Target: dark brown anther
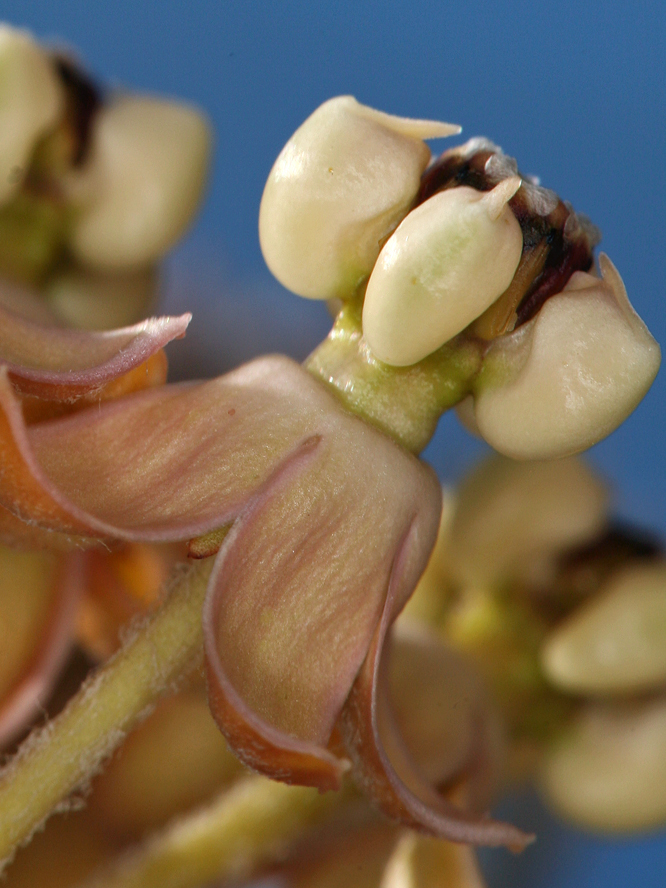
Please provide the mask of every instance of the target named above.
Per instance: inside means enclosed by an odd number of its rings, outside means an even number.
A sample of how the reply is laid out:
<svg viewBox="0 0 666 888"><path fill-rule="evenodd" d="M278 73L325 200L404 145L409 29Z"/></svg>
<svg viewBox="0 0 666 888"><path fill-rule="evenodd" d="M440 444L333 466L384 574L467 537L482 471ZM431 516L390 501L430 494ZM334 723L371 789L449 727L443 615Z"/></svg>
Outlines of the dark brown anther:
<svg viewBox="0 0 666 888"><path fill-rule="evenodd" d="M65 116L73 137L73 145L72 162L74 166L79 166L84 162L89 148L92 123L96 112L102 103L102 97L98 86L69 58L62 55L55 55L53 61L57 72L64 87L66 99L66 107Z"/></svg>
<svg viewBox="0 0 666 888"><path fill-rule="evenodd" d="M524 244L522 258L510 287L484 315L475 322L473 329L475 335L489 339L512 330L533 318L548 298L560 292L575 271L589 271L593 263L593 250L600 238L598 230L584 217L576 214L570 204L563 201L553 192L540 186L531 178L521 174L523 185L509 203L522 229ZM518 173L517 163L489 140L479 138L445 152L423 174L416 206L437 193L452 187L466 186L481 191L489 191L502 180Z"/></svg>

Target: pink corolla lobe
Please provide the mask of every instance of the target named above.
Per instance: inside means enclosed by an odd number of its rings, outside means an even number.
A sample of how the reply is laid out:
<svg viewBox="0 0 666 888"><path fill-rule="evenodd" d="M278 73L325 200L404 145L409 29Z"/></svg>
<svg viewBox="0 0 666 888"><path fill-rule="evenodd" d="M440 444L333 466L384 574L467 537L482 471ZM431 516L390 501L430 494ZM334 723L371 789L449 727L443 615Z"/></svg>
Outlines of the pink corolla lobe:
<svg viewBox="0 0 666 888"><path fill-rule="evenodd" d="M105 332L90 332L43 325L20 316L0 304L0 365L6 366L12 381L20 392L51 400L73 400L94 392L144 363L172 340L184 336L191 316L151 318L132 326Z"/></svg>
<svg viewBox="0 0 666 888"><path fill-rule="evenodd" d="M397 775L373 722L378 698L385 700L379 665L389 629L412 592L435 542L441 507L441 488L433 471L385 435L358 418L301 366L282 356L269 355L210 382L157 386L76 413L27 426L7 373L0 377L0 449L6 469L0 478L0 503L48 543L71 534L82 540L184 540L233 524L216 557L203 614L206 665L212 713L238 756L252 768L280 780L334 790L350 763L331 738L344 734L360 778L385 812L425 831L462 841L522 847L530 838L513 827L463 813L447 803L424 779L407 789ZM381 762L372 781L362 779L364 757Z"/></svg>

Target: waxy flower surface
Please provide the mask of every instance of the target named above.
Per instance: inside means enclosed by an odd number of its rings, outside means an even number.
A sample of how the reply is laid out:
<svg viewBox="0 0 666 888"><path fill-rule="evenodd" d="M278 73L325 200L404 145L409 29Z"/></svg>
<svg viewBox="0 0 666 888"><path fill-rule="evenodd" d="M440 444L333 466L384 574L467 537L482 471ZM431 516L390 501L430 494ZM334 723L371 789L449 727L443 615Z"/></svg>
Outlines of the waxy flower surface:
<svg viewBox="0 0 666 888"><path fill-rule="evenodd" d="M416 586L435 543L441 512L441 490L433 471L417 458L443 411L471 396L479 430L524 457L573 453L610 432L635 406L656 373L660 352L607 269L603 282L591 273L596 231L555 196L519 176L514 163L486 140L474 140L428 166L429 152L421 138L456 131L453 126L390 117L346 97L322 105L288 143L270 175L261 208L260 234L268 262L284 282L309 297L338 298L343 303L331 333L302 367L283 356L263 357L209 382L158 385L105 399L106 388L136 372L167 339L182 334L187 319L153 321L140 328L93 336L64 330L36 350L25 321L15 322L0 377L0 503L7 513L7 536L48 547L187 540L192 557L215 560L192 574L193 591L178 577L171 602L197 602L196 584L205 581L203 645L211 711L235 753L251 768L283 782L336 790L350 765L357 781L383 813L423 832L459 841L522 848L531 838L514 827L489 820L474 793L475 775L486 752L474 731L433 774L409 748L409 719L403 731L386 683L392 625ZM155 650L136 671L142 676L165 655L150 633L171 615L168 602L63 712L63 724L85 712L142 645ZM100 143L100 169L114 173L104 147L121 145L137 109L109 111L120 130ZM89 210L95 249L104 244L104 219L120 234L114 190L106 216ZM172 671L159 673L133 701L132 719L172 681ZM9 767L38 768L49 737ZM579 322L579 339L565 338L558 306ZM531 422L535 404L545 397L553 410ZM113 740L96 745L91 767L112 749ZM138 114L152 147L152 115ZM571 376L548 371L575 360ZM460 805L451 800L455 782L462 786ZM19 794L14 804L28 820Z"/></svg>

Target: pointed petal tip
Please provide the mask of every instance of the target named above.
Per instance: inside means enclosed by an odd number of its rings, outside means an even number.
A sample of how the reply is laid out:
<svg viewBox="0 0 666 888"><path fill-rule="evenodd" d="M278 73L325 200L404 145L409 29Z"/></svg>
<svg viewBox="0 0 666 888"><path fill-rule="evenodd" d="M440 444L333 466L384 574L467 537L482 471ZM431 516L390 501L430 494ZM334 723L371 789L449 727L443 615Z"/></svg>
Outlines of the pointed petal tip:
<svg viewBox="0 0 666 888"><path fill-rule="evenodd" d="M522 185L522 181L521 177L516 175L504 179L497 184L491 191L485 192L482 199L487 210L489 216L492 221L496 221L500 216L505 206L517 192Z"/></svg>

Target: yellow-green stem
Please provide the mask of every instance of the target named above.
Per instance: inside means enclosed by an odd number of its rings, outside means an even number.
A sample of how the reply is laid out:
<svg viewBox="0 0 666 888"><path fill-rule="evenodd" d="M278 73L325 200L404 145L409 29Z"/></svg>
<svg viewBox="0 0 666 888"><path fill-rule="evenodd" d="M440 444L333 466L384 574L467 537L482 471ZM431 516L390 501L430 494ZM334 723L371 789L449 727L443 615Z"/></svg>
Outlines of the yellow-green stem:
<svg viewBox="0 0 666 888"><path fill-rule="evenodd" d="M149 709L156 699L171 688L182 673L196 662L202 651L201 612L211 565L209 559L177 573L165 602L125 644L118 653L87 681L58 717L30 735L0 775L0 868L9 861L18 846L26 842L51 813L66 805L67 797L88 782L103 761L122 741L125 735Z"/></svg>
<svg viewBox="0 0 666 888"><path fill-rule="evenodd" d="M281 859L291 844L298 840L306 829L322 821L349 796L349 790L321 794L314 789L288 786L257 776L248 776L240 781L210 806L176 823L135 851L121 857L119 861L84 884L80 888L199 888L216 880L234 882L248 879L260 869Z"/></svg>

